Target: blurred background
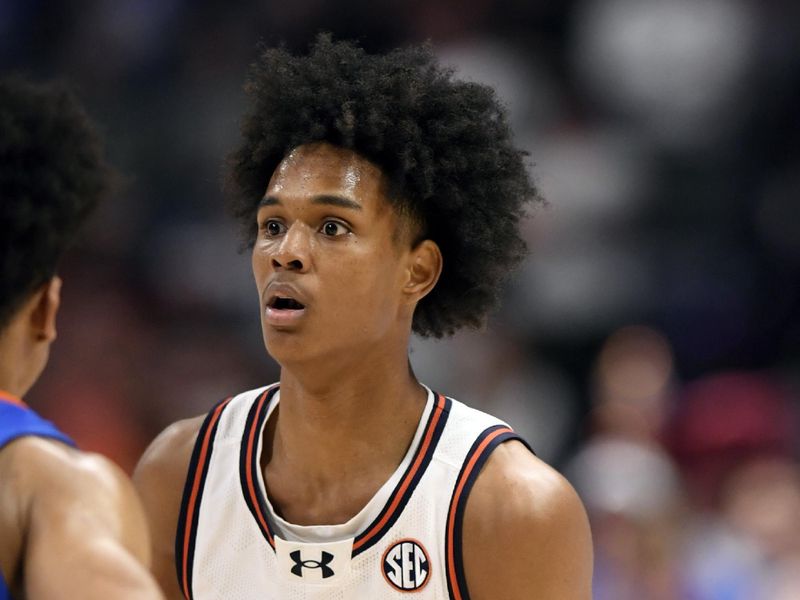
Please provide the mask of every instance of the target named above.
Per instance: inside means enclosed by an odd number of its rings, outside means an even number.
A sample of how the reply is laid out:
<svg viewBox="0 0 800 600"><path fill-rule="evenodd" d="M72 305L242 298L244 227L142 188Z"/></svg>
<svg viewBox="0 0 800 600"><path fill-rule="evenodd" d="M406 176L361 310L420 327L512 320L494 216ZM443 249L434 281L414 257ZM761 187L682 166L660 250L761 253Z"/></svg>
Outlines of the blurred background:
<svg viewBox="0 0 800 600"><path fill-rule="evenodd" d="M591 515L596 549L596 599L787 600L800 598L800 471L798 467L800 377L800 4L786 0L522 0L256 1L122 0L0 0L0 68L41 78L62 77L72 82L105 134L111 160L127 178L124 192L102 208L83 242L66 259L60 333L48 370L26 399L85 447L106 454L130 472L145 446L169 422L205 411L222 396L277 380L278 371L262 346L255 289L231 219L222 210L221 162L237 141L243 79L259 41L303 50L319 29L359 40L371 52L431 39L441 60L456 67L460 77L492 84L506 103L519 145L530 151L533 173L547 201L524 225L531 256L516 275L486 330L439 342L415 340L411 357L421 381L511 422L544 458L563 471L578 489Z"/></svg>

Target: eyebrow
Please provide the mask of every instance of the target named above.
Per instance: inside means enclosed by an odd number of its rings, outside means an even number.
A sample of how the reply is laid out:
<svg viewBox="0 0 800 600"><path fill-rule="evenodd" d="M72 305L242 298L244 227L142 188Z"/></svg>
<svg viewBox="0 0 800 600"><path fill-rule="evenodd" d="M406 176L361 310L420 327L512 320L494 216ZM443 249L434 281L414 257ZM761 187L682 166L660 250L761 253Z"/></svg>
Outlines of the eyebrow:
<svg viewBox="0 0 800 600"><path fill-rule="evenodd" d="M334 206L359 211L363 210L362 206L353 200L341 196L333 195L318 195L311 198L311 203L315 205L323 205ZM266 196L259 202L259 207L282 205L282 203L278 197L274 196Z"/></svg>

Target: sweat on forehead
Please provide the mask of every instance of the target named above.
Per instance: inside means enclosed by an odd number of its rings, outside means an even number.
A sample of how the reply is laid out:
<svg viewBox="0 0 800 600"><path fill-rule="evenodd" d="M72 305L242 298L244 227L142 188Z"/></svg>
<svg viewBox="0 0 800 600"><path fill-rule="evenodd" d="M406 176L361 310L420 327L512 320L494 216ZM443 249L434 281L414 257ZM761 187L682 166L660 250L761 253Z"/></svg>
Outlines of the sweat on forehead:
<svg viewBox="0 0 800 600"><path fill-rule="evenodd" d="M322 142L317 142L312 144L305 144L293 149L278 165L270 179L268 190L278 193L283 189L287 173L299 174L302 179L307 181L313 178L318 180L325 179L336 182L346 193L353 193L364 177L372 177L383 183L385 177L381 169L354 151Z"/></svg>
<svg viewBox="0 0 800 600"><path fill-rule="evenodd" d="M312 188L318 192L322 190L326 193L351 198L357 201L366 194L387 197L388 188L388 180L380 168L354 151L323 142L318 142L299 146L290 151L278 165L272 174L266 192L266 196L303 193Z"/></svg>
<svg viewBox="0 0 800 600"><path fill-rule="evenodd" d="M290 151L275 168L259 207L279 205L290 199L304 199L316 205L328 204L354 210L380 213L391 209L398 219L395 241L416 239L421 230L409 207L401 198L392 195L389 178L380 167L355 151L325 142L316 142L299 146Z"/></svg>

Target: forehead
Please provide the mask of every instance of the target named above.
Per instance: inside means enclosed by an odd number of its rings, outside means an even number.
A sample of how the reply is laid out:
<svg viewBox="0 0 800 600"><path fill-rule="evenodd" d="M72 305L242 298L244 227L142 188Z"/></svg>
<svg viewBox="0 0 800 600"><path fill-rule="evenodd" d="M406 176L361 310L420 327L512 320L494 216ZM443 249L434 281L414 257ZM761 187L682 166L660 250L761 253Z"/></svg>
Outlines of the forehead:
<svg viewBox="0 0 800 600"><path fill-rule="evenodd" d="M379 167L354 151L322 142L297 146L281 162L272 174L265 195L283 197L298 197L324 195L335 195L348 197L366 206L370 204L378 205L387 200L388 181L385 175Z"/></svg>

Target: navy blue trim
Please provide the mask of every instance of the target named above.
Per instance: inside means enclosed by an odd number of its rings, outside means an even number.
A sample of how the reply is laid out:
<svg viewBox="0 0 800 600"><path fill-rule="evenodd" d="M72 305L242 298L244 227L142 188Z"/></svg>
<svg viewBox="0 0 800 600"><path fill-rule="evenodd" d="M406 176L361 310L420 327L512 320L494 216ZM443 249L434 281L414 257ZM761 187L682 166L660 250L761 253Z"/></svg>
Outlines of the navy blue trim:
<svg viewBox="0 0 800 600"><path fill-rule="evenodd" d="M462 600L470 600L463 564L463 550L462 545L464 513L468 498L472 488L484 465L492 453L500 444L513 440L517 440L521 442L530 450L528 443L506 425L498 424L483 431L476 439L463 461L461 469L455 483L448 512L447 523L449 524L454 507L455 515L453 535L453 547L454 568ZM499 429L507 429L508 431L499 435L486 445L477 457L471 470L468 474L456 506L452 506L452 498L461 482L468 464L476 453L478 448L486 438ZM446 536L445 543L445 573L450 574L450 564L448 548L448 541ZM449 596L452 600L456 598L449 575L447 579Z"/></svg>
<svg viewBox="0 0 800 600"><path fill-rule="evenodd" d="M240 482L245 502L266 541L275 551L274 536L269 524L269 513L264 495L264 490L258 484L258 474L260 470L260 456L257 450L259 441L264 424L279 387L277 385L268 391L260 411L257 409L263 394L258 395L249 412L244 427L240 450ZM250 470L260 511L264 519L264 523L259 519L257 510L251 498L247 484L247 470ZM257 434L253 439L252 457L249 465L247 464L248 436L255 421Z"/></svg>
<svg viewBox="0 0 800 600"><path fill-rule="evenodd" d="M202 449L203 442L215 412L220 405L229 402L230 397L217 403L207 414L198 432L188 468L180 510L175 540L175 563L179 586L183 594L183 572L182 568L184 556L183 551L186 528L187 513L196 472L198 468L202 469L198 492L193 512L187 561L187 579L189 595L189 600L193 599L192 587L193 573L193 563L201 502L207 477L216 434L221 416L227 406L222 408L210 434L208 450L203 464L199 465L199 459Z"/></svg>
<svg viewBox="0 0 800 600"><path fill-rule="evenodd" d="M418 447L406 471L403 475L380 513L365 530L354 539L354 546L363 538L368 535L377 524L383 519L390 507L395 501L408 474L414 466L423 448L424 442L432 422L436 416L440 398L444 400L439 419L432 434L431 441L427 448L420 464L405 490L397 506L388 519L378 531L371 534L370 539L352 552L352 558L375 545L394 524L402 513L427 469L435 452L449 417L452 402L449 398L433 392L434 400L432 409L425 427Z"/></svg>

